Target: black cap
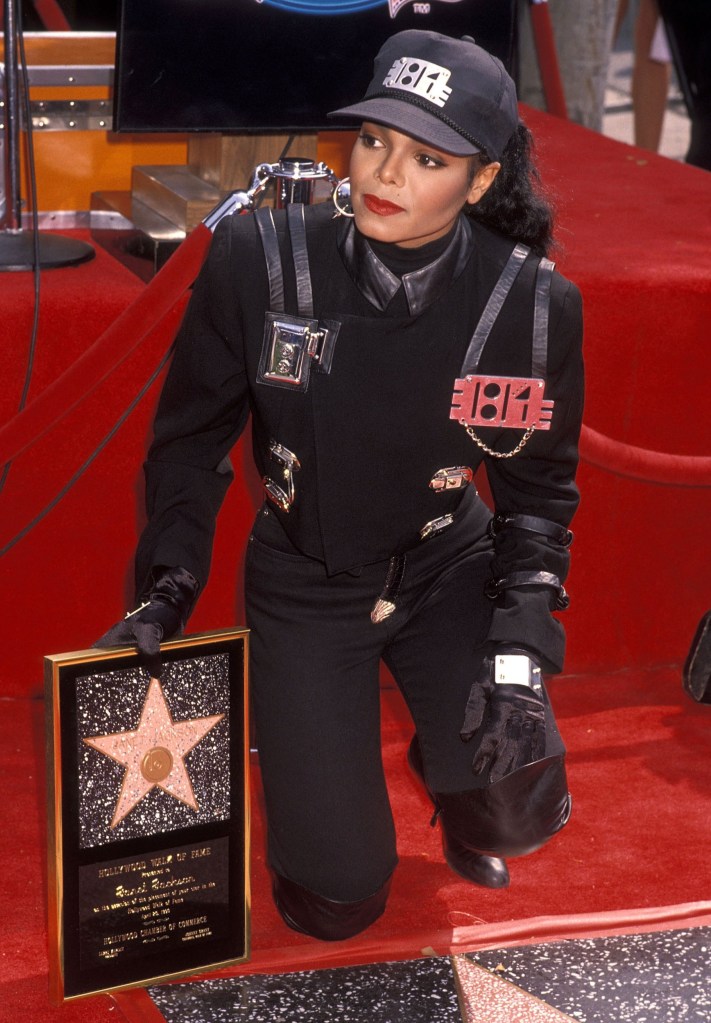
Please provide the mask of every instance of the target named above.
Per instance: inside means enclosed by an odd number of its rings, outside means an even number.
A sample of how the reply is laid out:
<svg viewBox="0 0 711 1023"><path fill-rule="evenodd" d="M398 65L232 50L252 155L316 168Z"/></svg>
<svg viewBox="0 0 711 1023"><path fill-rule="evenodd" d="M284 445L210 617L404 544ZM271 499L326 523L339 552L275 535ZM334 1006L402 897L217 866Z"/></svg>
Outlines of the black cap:
<svg viewBox="0 0 711 1023"><path fill-rule="evenodd" d="M485 150L491 159L500 160L505 145L519 124L515 84L499 60L480 47L470 38L455 39L435 32L419 30L405 30L390 37L381 48L374 61L374 74L363 99L359 103L328 113L329 118L344 118L374 121L403 132L454 155L466 156Z"/></svg>

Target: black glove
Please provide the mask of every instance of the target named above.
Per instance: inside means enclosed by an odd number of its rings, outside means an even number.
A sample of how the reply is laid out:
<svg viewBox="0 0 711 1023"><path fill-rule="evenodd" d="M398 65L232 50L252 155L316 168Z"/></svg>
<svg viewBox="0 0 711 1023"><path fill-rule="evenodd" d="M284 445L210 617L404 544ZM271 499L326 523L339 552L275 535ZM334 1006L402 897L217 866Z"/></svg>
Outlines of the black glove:
<svg viewBox="0 0 711 1023"><path fill-rule="evenodd" d="M463 741L469 741L484 723L484 732L472 764L474 773L479 775L488 771L490 783L494 783L517 769L542 758L545 752L545 715L539 666L523 651L514 651L528 659L527 674L532 681L532 685L495 681L496 656L487 656L471 689L460 734Z"/></svg>
<svg viewBox="0 0 711 1023"><path fill-rule="evenodd" d="M160 652L160 642L182 632L194 604L199 586L197 580L183 568L156 568L148 599L113 626L95 642L94 647L98 648L131 645L136 645L144 663L153 678L160 678L162 671Z"/></svg>

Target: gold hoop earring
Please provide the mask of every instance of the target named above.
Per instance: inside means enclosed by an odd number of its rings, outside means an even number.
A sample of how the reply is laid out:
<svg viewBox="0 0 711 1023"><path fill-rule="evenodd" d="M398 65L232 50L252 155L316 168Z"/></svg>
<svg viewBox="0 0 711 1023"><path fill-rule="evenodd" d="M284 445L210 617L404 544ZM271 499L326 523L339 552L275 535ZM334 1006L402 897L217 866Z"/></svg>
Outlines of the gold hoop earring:
<svg viewBox="0 0 711 1023"><path fill-rule="evenodd" d="M348 204L350 199L350 180L348 176L339 181L332 194L332 201L336 211L333 217L344 216L352 219L355 215L352 209ZM340 206L339 201L342 197L345 203ZM343 196L341 197L340 193L343 188Z"/></svg>

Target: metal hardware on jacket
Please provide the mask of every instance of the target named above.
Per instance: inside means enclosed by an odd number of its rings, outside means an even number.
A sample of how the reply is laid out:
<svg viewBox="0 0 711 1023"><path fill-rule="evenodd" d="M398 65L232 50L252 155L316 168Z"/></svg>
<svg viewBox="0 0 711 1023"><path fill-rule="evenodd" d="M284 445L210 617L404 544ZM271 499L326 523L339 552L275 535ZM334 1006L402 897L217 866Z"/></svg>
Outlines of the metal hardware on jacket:
<svg viewBox="0 0 711 1023"><path fill-rule="evenodd" d="M424 541L433 537L441 533L450 526L454 520L453 514L450 513L429 521L420 529L420 539Z"/></svg>
<svg viewBox="0 0 711 1023"><path fill-rule="evenodd" d="M288 513L295 499L295 492L293 474L301 468L300 462L296 455L283 445L275 441L271 441L269 447L271 458L281 467L283 479L286 489L269 477L264 477L262 481L267 497L284 512Z"/></svg>
<svg viewBox="0 0 711 1023"><path fill-rule="evenodd" d="M473 472L471 468L467 466L457 466L439 469L434 475L429 483L429 487L436 492L442 492L460 488L470 483L473 477Z"/></svg>

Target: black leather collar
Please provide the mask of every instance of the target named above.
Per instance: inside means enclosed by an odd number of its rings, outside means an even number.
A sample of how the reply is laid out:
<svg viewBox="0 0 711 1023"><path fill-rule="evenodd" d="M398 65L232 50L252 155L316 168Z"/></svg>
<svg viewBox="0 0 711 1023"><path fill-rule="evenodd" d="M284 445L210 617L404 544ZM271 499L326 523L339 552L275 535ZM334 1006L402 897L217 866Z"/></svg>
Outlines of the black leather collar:
<svg viewBox="0 0 711 1023"><path fill-rule="evenodd" d="M470 256L473 245L471 228L465 216L460 215L451 243L445 251L429 265L399 277L390 271L374 253L367 240L357 229L352 220L347 223L339 240L339 250L345 266L358 288L367 300L382 312L390 302L402 284L411 316L416 316L440 297L445 290L462 272Z"/></svg>

